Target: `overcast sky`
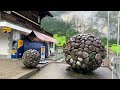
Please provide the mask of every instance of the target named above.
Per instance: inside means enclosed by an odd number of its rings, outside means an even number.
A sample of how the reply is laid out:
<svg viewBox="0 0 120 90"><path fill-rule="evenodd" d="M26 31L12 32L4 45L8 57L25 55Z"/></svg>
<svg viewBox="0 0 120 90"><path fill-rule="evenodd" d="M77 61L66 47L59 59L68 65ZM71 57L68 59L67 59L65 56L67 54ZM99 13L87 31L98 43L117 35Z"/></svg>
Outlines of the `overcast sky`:
<svg viewBox="0 0 120 90"><path fill-rule="evenodd" d="M67 21L67 22L73 19L71 18L74 16L75 16L79 18L80 20L82 18L83 23L86 24L87 24L88 20L88 18L92 16L93 15L94 17L94 14L98 11L62 11L64 12L59 14L61 15L57 14L60 16L56 16L53 18L57 18L60 19L60 18L64 20L62 21ZM60 11L52 11L55 12L62 12ZM94 28L97 28L95 25ZM98 29L100 30L100 26ZM52 13L52 12L51 11L51 13Z"/></svg>
<svg viewBox="0 0 120 90"><path fill-rule="evenodd" d="M61 18L65 21L69 19L71 19L71 17L73 17L75 15L79 18L83 17L81 18L85 21L86 21L88 17L89 17L97 11L63 11L65 12L58 17ZM60 12L58 11L56 11L56 12ZM51 11L51 13L52 13L52 12ZM55 18L56 18L56 17L55 16ZM55 11L54 11L54 12L55 12Z"/></svg>

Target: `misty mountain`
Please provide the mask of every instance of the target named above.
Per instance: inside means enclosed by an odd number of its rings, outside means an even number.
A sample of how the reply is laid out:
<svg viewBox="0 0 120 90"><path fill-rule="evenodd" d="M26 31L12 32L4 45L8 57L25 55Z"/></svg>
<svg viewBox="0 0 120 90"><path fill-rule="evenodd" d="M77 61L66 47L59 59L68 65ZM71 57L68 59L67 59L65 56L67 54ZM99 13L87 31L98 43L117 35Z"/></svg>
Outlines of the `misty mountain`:
<svg viewBox="0 0 120 90"><path fill-rule="evenodd" d="M66 14L71 11L50 11L54 17L58 16L56 17L63 15L61 14Z"/></svg>

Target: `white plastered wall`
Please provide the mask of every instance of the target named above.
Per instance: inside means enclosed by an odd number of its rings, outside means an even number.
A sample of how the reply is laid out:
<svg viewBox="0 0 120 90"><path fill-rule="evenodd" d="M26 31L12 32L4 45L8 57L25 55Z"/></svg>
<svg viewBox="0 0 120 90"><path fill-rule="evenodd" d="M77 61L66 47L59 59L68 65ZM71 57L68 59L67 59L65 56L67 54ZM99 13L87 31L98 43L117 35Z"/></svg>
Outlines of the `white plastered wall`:
<svg viewBox="0 0 120 90"><path fill-rule="evenodd" d="M7 56L9 55L8 49L9 51L9 44L8 46L9 42L9 39L7 39L11 36L10 35L9 33L2 33L2 30L0 28L0 55L6 55L4 56L8 55Z"/></svg>
<svg viewBox="0 0 120 90"><path fill-rule="evenodd" d="M51 53L55 53L55 43L53 43L53 47L50 48L51 52Z"/></svg>

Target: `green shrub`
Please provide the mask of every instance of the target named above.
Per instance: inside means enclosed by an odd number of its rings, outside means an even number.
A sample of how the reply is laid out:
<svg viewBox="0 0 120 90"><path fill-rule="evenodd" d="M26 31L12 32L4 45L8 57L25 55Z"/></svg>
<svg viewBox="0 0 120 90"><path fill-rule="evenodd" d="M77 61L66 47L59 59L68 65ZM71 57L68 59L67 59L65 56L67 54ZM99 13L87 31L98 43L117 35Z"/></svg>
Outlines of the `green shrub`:
<svg viewBox="0 0 120 90"><path fill-rule="evenodd" d="M113 44L110 48L110 50L115 51L113 52L117 53L117 44ZM118 47L118 52L120 55L120 44Z"/></svg>

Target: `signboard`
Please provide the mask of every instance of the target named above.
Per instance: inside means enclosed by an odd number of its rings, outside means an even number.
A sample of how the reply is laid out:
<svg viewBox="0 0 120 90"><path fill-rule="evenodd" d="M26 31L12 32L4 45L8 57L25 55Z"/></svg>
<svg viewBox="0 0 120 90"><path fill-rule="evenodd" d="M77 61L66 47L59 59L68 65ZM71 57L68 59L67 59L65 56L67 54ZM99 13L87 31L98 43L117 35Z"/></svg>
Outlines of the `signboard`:
<svg viewBox="0 0 120 90"><path fill-rule="evenodd" d="M17 58L17 50L11 50L11 58Z"/></svg>
<svg viewBox="0 0 120 90"><path fill-rule="evenodd" d="M22 45L23 47L23 40L18 40L18 50Z"/></svg>
<svg viewBox="0 0 120 90"><path fill-rule="evenodd" d="M45 59L45 46L41 46L41 59Z"/></svg>
<svg viewBox="0 0 120 90"><path fill-rule="evenodd" d="M2 28L2 32L5 33L10 33L11 32L11 28L9 28L5 27L7 28Z"/></svg>
<svg viewBox="0 0 120 90"><path fill-rule="evenodd" d="M45 46L41 46L41 61L38 63L42 64L46 64L47 62L45 60Z"/></svg>
<svg viewBox="0 0 120 90"><path fill-rule="evenodd" d="M17 51L18 50L11 50L11 54L14 55Z"/></svg>

